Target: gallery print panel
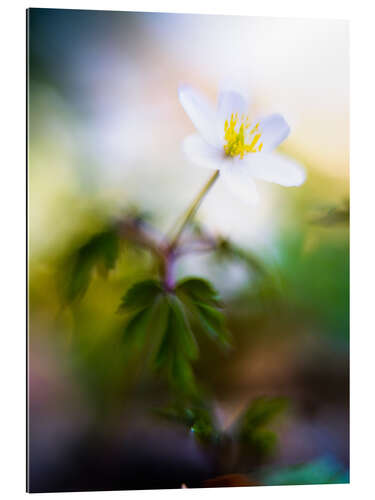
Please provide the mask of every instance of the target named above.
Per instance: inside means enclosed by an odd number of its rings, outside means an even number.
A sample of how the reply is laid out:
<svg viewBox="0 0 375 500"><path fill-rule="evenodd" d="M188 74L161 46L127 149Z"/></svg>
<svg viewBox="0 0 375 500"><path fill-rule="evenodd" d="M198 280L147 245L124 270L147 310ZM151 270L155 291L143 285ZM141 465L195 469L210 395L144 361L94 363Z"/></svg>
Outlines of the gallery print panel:
<svg viewBox="0 0 375 500"><path fill-rule="evenodd" d="M205 15L45 9L27 10L28 59L28 458L28 492L43 492L197 488L345 483L349 482L349 122L348 23L344 21Z"/></svg>

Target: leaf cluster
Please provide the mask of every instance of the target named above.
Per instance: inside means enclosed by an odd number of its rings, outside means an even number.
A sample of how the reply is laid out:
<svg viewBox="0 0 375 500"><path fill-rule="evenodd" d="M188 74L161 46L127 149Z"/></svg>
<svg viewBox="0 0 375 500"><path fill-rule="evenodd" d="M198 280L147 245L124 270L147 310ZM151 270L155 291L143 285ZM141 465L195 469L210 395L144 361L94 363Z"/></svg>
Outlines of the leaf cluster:
<svg viewBox="0 0 375 500"><path fill-rule="evenodd" d="M250 453L253 457L263 458L269 454L273 450L277 440L277 435L266 427L286 408L287 402L285 398L272 398L260 397L253 400L251 404L242 416L241 416L228 428L224 429L220 428L212 408L207 406L205 402L201 400L190 406L184 406L178 405L157 410L157 414L163 418L180 424L188 428L196 437L201 443L220 444L225 446L225 443L232 443L236 442L243 445L242 452Z"/></svg>
<svg viewBox="0 0 375 500"><path fill-rule="evenodd" d="M287 403L286 399L282 398L273 398L259 397L254 400L249 407L240 420L238 427L238 433L240 441L251 448L253 452L260 456L268 455L274 448L277 442L277 435L266 427L282 412L286 409Z"/></svg>
<svg viewBox="0 0 375 500"><path fill-rule="evenodd" d="M155 413L159 416L169 421L175 422L184 426L202 443L216 443L220 438L220 434L218 430L215 426L214 420L210 409L203 406L196 405L189 407L173 407L157 410Z"/></svg>
<svg viewBox="0 0 375 500"><path fill-rule="evenodd" d="M133 285L124 295L119 306L119 312L126 313L128 318L124 331L123 338L131 350L148 352L147 359L151 361L151 369L164 374L171 388L178 394L192 396L197 395L197 387L192 366L199 356L199 348L195 332L202 331L218 344L227 347L230 339L225 323L220 301L217 291L208 281L199 278L191 277L179 281L173 291L167 291L159 280L152 279L144 280Z"/></svg>

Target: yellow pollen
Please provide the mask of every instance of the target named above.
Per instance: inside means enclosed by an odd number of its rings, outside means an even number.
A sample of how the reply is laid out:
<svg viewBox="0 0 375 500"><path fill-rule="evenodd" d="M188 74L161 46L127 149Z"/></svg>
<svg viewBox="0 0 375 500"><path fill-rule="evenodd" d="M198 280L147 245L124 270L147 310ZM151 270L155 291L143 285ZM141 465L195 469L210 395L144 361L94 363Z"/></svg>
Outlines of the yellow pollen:
<svg viewBox="0 0 375 500"><path fill-rule="evenodd" d="M259 131L259 122L254 126L250 132L247 130L251 127L248 118L249 117L241 116L241 120L237 113L232 113L229 122L226 119L224 126L224 136L226 143L224 147L225 154L232 157L239 156L242 160L245 154L260 152L264 144L259 142L261 135ZM252 141L249 143L246 141Z"/></svg>

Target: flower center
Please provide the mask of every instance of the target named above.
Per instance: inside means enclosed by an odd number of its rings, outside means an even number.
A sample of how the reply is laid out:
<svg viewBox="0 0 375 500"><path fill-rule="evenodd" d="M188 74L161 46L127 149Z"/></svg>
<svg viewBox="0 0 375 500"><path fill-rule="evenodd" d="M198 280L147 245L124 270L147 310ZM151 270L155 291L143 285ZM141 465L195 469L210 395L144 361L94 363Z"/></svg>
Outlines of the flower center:
<svg viewBox="0 0 375 500"><path fill-rule="evenodd" d="M237 113L232 113L229 122L226 119L224 127L224 136L226 143L224 146L225 155L233 157L239 156L242 160L245 154L260 152L264 144L259 142L261 135L259 131L259 122L249 131L250 125L248 117L242 116L241 119Z"/></svg>

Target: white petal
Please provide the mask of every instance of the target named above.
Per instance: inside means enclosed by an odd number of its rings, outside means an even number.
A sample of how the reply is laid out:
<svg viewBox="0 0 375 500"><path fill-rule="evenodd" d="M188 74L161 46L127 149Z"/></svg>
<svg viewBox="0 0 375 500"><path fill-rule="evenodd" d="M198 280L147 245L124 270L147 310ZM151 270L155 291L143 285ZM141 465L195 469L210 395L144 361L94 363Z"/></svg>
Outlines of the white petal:
<svg viewBox="0 0 375 500"><path fill-rule="evenodd" d="M225 158L223 150L214 147L206 143L199 134L192 134L183 140L183 151L192 162L202 167L218 170L222 167Z"/></svg>
<svg viewBox="0 0 375 500"><path fill-rule="evenodd" d="M220 92L218 99L218 121L217 125L218 129L218 134L222 141L224 138L224 125L226 120L230 120L231 115L237 113L240 117L246 114L248 110L248 101L243 95L238 92L234 90L224 90Z"/></svg>
<svg viewBox="0 0 375 500"><path fill-rule="evenodd" d="M259 123L259 127L261 135L259 142L263 144L262 151L267 153L272 151L282 142L287 138L290 132L290 128L284 118L279 114L273 114L262 119L253 124Z"/></svg>
<svg viewBox="0 0 375 500"><path fill-rule="evenodd" d="M223 167L220 172L220 177L234 195L239 198L244 202L248 204L257 204L259 201L259 197L255 183L250 174L246 164L242 160L232 159L227 159Z"/></svg>
<svg viewBox="0 0 375 500"><path fill-rule="evenodd" d="M247 167L250 175L254 177L262 180L279 184L283 186L299 186L305 181L306 177L305 169L296 162L287 156L279 153L254 153L246 155L242 161Z"/></svg>
<svg viewBox="0 0 375 500"><path fill-rule="evenodd" d="M220 141L217 132L216 114L213 107L205 97L188 85L181 85L178 90L179 99L185 111L193 123L197 130L202 136L206 142L214 146L220 146Z"/></svg>
<svg viewBox="0 0 375 500"><path fill-rule="evenodd" d="M238 92L234 90L225 90L220 92L218 99L218 112L219 116L223 119L229 119L232 113L238 113L239 115L246 114L248 110L248 104L247 100L243 95Z"/></svg>

